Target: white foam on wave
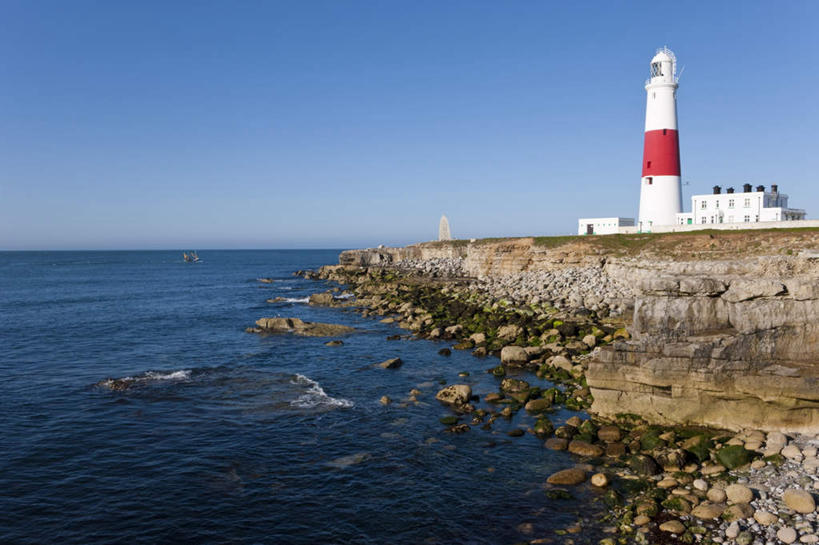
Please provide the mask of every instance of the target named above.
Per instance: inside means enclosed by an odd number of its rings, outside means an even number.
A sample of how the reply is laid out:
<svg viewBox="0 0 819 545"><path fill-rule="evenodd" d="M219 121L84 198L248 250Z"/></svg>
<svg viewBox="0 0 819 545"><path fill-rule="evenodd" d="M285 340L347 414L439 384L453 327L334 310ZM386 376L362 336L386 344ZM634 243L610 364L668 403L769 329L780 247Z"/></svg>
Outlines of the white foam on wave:
<svg viewBox="0 0 819 545"><path fill-rule="evenodd" d="M291 401L291 405L300 408L313 408L325 406L330 407L350 408L355 405L352 401L344 399L339 399L328 396L319 383L301 374L297 374L291 383L296 385L307 386L307 390L295 400Z"/></svg>
<svg viewBox="0 0 819 545"><path fill-rule="evenodd" d="M149 371L144 374L142 378L152 380L184 380L189 379L191 374L191 370L179 370L165 373L159 372Z"/></svg>
<svg viewBox="0 0 819 545"><path fill-rule="evenodd" d="M309 301L309 297L304 297L302 298L284 298L284 301L290 303L308 303Z"/></svg>

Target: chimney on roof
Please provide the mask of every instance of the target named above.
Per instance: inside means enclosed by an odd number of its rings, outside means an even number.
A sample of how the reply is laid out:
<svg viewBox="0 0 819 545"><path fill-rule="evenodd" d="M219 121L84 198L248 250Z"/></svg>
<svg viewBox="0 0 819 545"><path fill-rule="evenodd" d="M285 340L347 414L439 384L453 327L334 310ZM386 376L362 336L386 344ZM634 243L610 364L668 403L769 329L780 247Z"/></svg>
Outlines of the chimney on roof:
<svg viewBox="0 0 819 545"><path fill-rule="evenodd" d="M721 187L717 185L713 186L713 194L721 194Z"/></svg>
<svg viewBox="0 0 819 545"><path fill-rule="evenodd" d="M759 185L756 187L756 191L760 192L764 192L765 190L765 186L763 185Z"/></svg>
<svg viewBox="0 0 819 545"><path fill-rule="evenodd" d="M776 184L772 184L771 187L771 193L775 193L774 194L778 193L778 185Z"/></svg>
<svg viewBox="0 0 819 545"><path fill-rule="evenodd" d="M752 191L752 187L750 183L745 183L747 184L743 184L743 192L747 193Z"/></svg>
<svg viewBox="0 0 819 545"><path fill-rule="evenodd" d="M728 187L726 191L726 193L731 194L735 193L734 192L734 188L732 187Z"/></svg>

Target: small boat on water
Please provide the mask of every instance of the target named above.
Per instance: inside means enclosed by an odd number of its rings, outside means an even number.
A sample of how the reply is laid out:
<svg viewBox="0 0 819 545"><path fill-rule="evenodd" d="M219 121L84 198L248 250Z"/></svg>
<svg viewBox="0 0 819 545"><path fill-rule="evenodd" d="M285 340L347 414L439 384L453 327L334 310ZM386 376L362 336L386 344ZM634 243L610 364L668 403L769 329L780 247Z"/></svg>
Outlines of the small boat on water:
<svg viewBox="0 0 819 545"><path fill-rule="evenodd" d="M200 261L199 257L195 251L190 251L189 253L185 252L183 252L183 258L185 262L190 263L195 263Z"/></svg>

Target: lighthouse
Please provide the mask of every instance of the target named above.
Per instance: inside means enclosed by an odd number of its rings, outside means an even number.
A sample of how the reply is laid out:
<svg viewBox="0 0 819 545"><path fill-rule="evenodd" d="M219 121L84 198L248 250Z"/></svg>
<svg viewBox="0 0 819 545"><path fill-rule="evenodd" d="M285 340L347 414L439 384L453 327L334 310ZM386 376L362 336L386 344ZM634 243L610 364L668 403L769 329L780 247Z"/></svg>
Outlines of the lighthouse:
<svg viewBox="0 0 819 545"><path fill-rule="evenodd" d="M678 86L676 71L676 59L672 51L664 46L650 61L650 77L645 86L647 94L645 132L638 222L638 232L651 232L654 227L676 224L676 214L682 212L681 177L676 102L676 93Z"/></svg>

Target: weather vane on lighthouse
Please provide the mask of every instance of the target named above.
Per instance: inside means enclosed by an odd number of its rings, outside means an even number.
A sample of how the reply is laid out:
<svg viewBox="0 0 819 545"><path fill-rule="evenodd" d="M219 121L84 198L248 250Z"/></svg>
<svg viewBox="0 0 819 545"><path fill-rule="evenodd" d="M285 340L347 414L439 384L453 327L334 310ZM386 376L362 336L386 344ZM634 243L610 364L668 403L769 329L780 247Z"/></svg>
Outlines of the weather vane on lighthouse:
<svg viewBox="0 0 819 545"><path fill-rule="evenodd" d="M652 59L650 65L650 77L645 86L647 98L644 147L638 225L638 230L642 232L650 232L653 226L670 225L676 223L676 214L682 212L682 191L676 103L676 93L678 86L678 78L676 72L676 58L671 50L664 46Z"/></svg>

